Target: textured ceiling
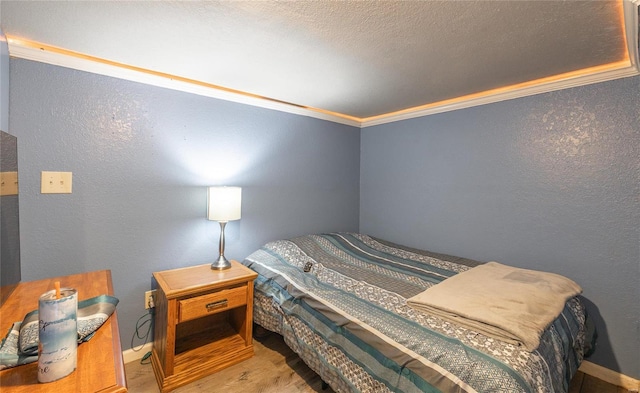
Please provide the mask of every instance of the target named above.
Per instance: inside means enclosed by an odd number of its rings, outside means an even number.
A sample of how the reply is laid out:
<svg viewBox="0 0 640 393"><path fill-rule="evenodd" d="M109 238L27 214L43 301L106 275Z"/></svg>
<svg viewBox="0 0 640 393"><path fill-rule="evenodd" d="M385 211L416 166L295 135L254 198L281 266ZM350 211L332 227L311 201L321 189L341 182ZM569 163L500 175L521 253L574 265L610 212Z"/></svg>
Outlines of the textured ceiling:
<svg viewBox="0 0 640 393"><path fill-rule="evenodd" d="M2 29L7 36L29 40L120 63L177 76L256 95L359 119L364 119L467 95L602 65L628 60L622 1L289 1L166 1L162 2L90 1L2 1L0 6Z"/></svg>

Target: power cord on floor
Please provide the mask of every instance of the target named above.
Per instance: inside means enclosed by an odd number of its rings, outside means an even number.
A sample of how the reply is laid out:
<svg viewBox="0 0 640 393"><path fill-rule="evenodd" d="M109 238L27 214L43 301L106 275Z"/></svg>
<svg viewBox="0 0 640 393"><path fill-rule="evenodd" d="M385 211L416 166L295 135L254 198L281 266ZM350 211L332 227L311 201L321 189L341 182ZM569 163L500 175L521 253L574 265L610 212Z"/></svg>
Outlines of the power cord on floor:
<svg viewBox="0 0 640 393"><path fill-rule="evenodd" d="M149 341L151 334L153 326L153 322L154 308L150 308L147 313L146 313L139 318L136 323L136 328L131 340L131 349L135 352L140 351ZM140 364L150 364L151 350L141 357ZM144 341L137 348L133 345L136 338Z"/></svg>
<svg viewBox="0 0 640 393"><path fill-rule="evenodd" d="M144 365L152 363L151 362L151 357L152 353L153 352L149 351L141 358L140 363L140 364Z"/></svg>

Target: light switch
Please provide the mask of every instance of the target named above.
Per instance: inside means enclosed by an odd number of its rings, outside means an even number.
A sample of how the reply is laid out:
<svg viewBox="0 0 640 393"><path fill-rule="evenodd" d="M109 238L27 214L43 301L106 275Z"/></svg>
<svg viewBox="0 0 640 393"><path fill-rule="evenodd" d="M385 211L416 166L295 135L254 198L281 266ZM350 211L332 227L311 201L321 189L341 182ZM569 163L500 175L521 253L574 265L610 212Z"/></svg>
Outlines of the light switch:
<svg viewBox="0 0 640 393"><path fill-rule="evenodd" d="M41 180L41 194L50 193L72 193L72 172L54 172L42 171Z"/></svg>

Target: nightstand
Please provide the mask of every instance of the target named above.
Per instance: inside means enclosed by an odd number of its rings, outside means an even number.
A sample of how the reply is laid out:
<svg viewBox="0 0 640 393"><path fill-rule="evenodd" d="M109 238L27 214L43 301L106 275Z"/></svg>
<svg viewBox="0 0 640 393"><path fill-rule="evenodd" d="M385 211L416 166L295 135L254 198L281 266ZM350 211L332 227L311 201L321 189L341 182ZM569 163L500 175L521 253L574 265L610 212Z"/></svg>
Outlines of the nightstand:
<svg viewBox="0 0 640 393"><path fill-rule="evenodd" d="M152 366L161 391L166 392L247 359L253 356L252 332L253 282L258 274L236 261L231 261L232 267L225 270L212 270L208 264L152 273L158 285L155 302L154 335L152 354Z"/></svg>

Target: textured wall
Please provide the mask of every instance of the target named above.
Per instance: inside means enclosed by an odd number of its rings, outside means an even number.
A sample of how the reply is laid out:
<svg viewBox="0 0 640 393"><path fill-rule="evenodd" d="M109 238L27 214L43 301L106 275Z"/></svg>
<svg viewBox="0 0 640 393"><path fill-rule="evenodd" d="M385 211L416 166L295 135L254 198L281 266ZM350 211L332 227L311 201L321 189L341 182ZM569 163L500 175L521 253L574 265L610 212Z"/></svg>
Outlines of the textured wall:
<svg viewBox="0 0 640 393"><path fill-rule="evenodd" d="M235 185L243 187L242 220L228 223L226 233L226 257L242 259L267 240L320 231L358 230L359 129L318 120L144 85L24 60L11 59L11 130L18 138L20 175L20 217L21 221L23 280L111 268L116 295L121 301L118 308L123 347L129 348L136 321L144 312L143 292L149 289L152 271L211 262L217 257L219 224L206 220L206 185ZM73 194L40 194L40 172L44 171L73 171Z"/></svg>
<svg viewBox="0 0 640 393"><path fill-rule="evenodd" d="M113 271L124 348L128 348L136 318L143 313L142 293L149 288L151 271L208 262L217 254L218 225L204 220L207 184L243 185L243 219L227 226L227 256L241 259L266 240L310 232L358 229L358 181L360 185L360 231L411 245L473 258L560 272L579 282L602 335L594 362L640 378L637 354L640 346L640 244L640 159L640 77L632 78L395 123L360 130L332 123L206 98L22 60L11 60L11 132L19 137L23 278L27 280L106 268ZM40 195L38 178L42 169L74 172L74 192L70 195Z"/></svg>
<svg viewBox="0 0 640 393"><path fill-rule="evenodd" d="M9 131L8 127L9 123L9 66L10 62L9 59L8 46L3 31L0 29L0 130L7 132Z"/></svg>
<svg viewBox="0 0 640 393"><path fill-rule="evenodd" d="M630 78L363 129L361 137L361 231L414 246L481 260L496 260L503 263L556 272L570 277L582 285L590 310L596 317L601 336L598 350L591 360L634 377L640 377L640 202L640 77Z"/></svg>
<svg viewBox="0 0 640 393"><path fill-rule="evenodd" d="M0 303L4 302L7 296L21 279L20 248L19 213L19 194L0 195L0 287L1 285ZM17 138L3 131L0 131L0 172L18 172Z"/></svg>

